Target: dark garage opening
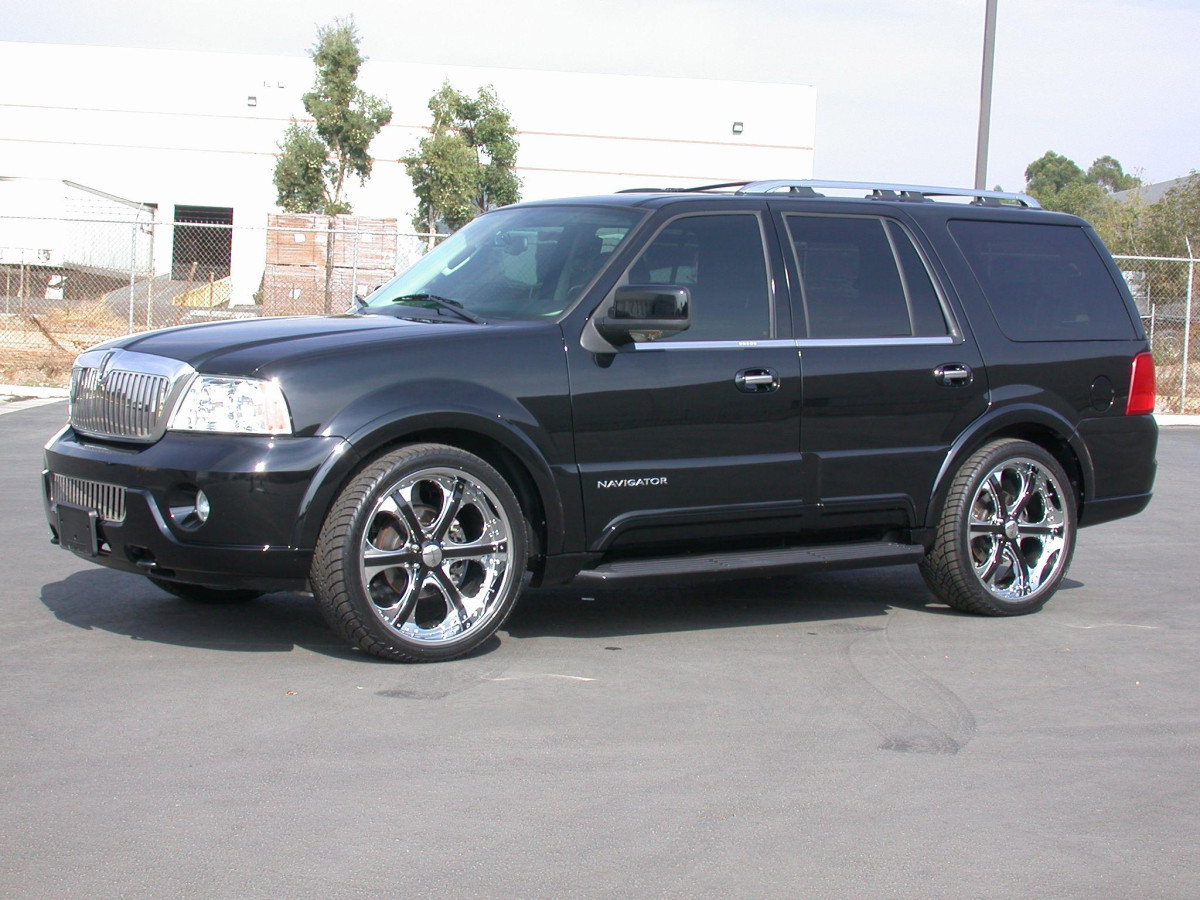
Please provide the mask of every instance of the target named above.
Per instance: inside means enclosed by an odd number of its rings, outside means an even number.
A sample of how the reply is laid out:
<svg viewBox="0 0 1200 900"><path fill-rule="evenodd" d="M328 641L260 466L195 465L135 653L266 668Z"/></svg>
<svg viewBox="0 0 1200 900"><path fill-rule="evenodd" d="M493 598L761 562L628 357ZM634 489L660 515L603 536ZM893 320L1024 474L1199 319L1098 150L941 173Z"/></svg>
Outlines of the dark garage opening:
<svg viewBox="0 0 1200 900"><path fill-rule="evenodd" d="M233 213L233 208L176 205L174 215L174 238L172 260L172 278L180 280L205 281L227 277L230 273Z"/></svg>

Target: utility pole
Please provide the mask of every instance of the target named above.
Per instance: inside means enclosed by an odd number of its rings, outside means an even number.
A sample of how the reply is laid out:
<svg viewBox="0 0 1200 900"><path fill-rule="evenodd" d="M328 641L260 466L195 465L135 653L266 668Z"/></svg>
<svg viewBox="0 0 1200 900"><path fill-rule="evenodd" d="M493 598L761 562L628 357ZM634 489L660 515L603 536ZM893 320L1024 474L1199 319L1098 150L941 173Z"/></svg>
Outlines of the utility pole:
<svg viewBox="0 0 1200 900"><path fill-rule="evenodd" d="M995 41L995 34L998 0L986 0L985 26L981 86L980 108L974 189L986 189L986 176L988 152Z"/></svg>

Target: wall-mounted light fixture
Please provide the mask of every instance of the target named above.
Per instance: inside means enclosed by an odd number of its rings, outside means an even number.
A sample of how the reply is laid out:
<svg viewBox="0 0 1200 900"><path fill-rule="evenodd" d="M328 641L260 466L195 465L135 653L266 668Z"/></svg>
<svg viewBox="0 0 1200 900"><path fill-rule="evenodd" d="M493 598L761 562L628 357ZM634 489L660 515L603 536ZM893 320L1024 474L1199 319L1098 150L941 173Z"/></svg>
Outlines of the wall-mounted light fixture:
<svg viewBox="0 0 1200 900"><path fill-rule="evenodd" d="M252 95L247 96L247 107L257 107L257 97Z"/></svg>
<svg viewBox="0 0 1200 900"><path fill-rule="evenodd" d="M734 121L732 127L732 134L737 135L741 135L744 129L743 122L739 121Z"/></svg>

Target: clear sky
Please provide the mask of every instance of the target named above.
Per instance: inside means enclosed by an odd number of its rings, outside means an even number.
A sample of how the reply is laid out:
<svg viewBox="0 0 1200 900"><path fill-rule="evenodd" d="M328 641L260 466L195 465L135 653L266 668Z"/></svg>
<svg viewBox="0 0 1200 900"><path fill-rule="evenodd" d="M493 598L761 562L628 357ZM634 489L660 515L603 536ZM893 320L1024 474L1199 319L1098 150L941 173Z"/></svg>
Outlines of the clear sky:
<svg viewBox="0 0 1200 900"><path fill-rule="evenodd" d="M0 40L303 56L314 40L316 26L353 13L369 58L429 63L813 84L818 98L815 175L820 178L968 185L973 182L985 0L545 0L288 0L282 3L259 0L0 0ZM1200 0L1000 0L988 184L1020 190L1025 166L1050 148L1086 166L1106 153L1150 181L1167 180L1200 168L1200 108L1193 99L1200 77ZM788 177L786 172L747 172L745 177Z"/></svg>

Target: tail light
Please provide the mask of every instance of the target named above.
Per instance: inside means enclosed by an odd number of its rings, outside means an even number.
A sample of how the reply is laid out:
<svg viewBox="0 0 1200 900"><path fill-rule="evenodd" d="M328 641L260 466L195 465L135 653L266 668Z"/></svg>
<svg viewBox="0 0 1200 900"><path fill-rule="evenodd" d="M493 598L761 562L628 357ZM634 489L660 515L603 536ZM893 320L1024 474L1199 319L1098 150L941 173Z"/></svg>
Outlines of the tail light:
<svg viewBox="0 0 1200 900"><path fill-rule="evenodd" d="M1130 386L1126 415L1141 415L1153 413L1156 402L1155 368L1153 357L1148 351L1135 356L1132 361Z"/></svg>

